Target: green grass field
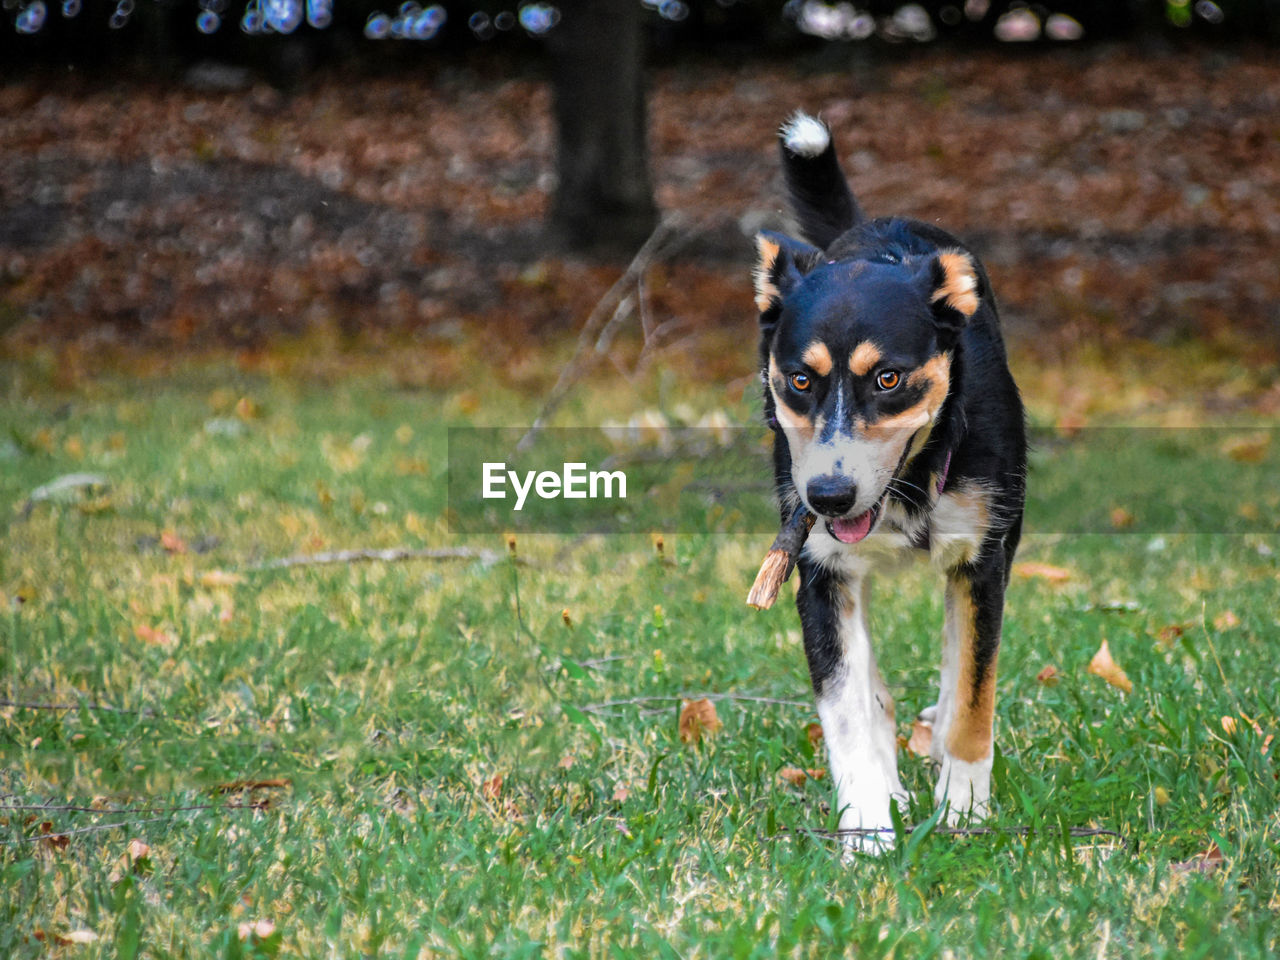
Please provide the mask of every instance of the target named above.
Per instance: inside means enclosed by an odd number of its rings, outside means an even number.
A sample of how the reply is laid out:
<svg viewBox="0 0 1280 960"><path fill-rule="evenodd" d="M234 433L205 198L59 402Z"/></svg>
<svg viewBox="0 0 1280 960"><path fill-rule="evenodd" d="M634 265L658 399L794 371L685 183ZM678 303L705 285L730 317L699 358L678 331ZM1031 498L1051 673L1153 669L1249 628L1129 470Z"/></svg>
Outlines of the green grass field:
<svg viewBox="0 0 1280 960"><path fill-rule="evenodd" d="M369 372L322 382L249 374L218 364L140 379L107 376L57 391L29 364L0 369L0 601L0 957L771 957L1273 957L1280 953L1280 745L1266 746L1280 705L1280 542L1266 501L1257 532L1226 535L1137 532L1029 536L1019 560L1053 567L1014 581L1000 666L994 831L971 837L930 830L932 771L904 749L904 780L916 795L894 852L845 864L832 840L827 781L786 782L780 770L825 766L806 735L813 713L790 586L774 610L754 614L741 602L770 536L667 535L661 557L648 537L520 536L513 560L502 535L450 536L444 520L445 424L522 423L537 398L406 391ZM935 685L942 600L925 568L877 585L872 626L904 736ZM474 552L461 558L263 568L268 560L344 548L455 547ZM713 693L722 729L695 746L679 739L680 698ZM1128 695L1085 670L1104 639L1134 685ZM630 413L621 391L583 390L577 416ZM30 500L43 483L79 471L108 481ZM725 404L723 391L680 398L698 413ZM1083 472L1110 469L1103 454L1071 462ZM1187 469L1211 485L1216 475L1207 460ZM728 415L743 423L751 405L729 403ZM1040 452L1036 470L1053 472L1053 450ZM1051 665L1061 682L1036 680Z"/></svg>

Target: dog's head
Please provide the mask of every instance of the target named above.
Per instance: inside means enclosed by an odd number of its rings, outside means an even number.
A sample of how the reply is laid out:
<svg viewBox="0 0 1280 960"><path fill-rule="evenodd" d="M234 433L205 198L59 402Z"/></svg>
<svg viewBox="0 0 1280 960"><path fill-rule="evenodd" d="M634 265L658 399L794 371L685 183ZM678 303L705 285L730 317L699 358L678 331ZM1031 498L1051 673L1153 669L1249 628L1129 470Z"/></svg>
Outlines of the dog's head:
<svg viewBox="0 0 1280 960"><path fill-rule="evenodd" d="M970 255L957 250L915 256L891 252L831 261L818 249L777 233L759 235L755 289L762 334L761 354L767 391L791 456L791 476L797 495L839 541L854 543L869 535L879 517L892 484L907 462L921 450L951 388L951 365L957 338L981 303L980 275Z"/></svg>

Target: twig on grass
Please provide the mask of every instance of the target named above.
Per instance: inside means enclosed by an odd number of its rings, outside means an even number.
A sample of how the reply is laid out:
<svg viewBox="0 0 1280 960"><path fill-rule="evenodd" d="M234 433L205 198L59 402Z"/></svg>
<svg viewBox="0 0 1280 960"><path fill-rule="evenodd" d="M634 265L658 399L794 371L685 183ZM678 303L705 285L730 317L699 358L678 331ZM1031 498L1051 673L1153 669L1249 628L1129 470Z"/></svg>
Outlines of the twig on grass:
<svg viewBox="0 0 1280 960"><path fill-rule="evenodd" d="M157 715L150 708L134 709L83 701L75 703L53 703L22 701L16 701L8 698L0 697L0 707L12 707L20 709L62 711L83 709L136 715L151 717Z"/></svg>
<svg viewBox="0 0 1280 960"><path fill-rule="evenodd" d="M528 430L516 445L517 452L527 450L575 384L600 357L604 356L619 326L632 314L635 304L628 292L633 285L637 285L651 266L677 249L693 236L693 231L688 229L682 216L674 214L663 219L641 247L622 275L596 304L582 327L573 356L561 371L541 410ZM648 322L642 303L641 308L642 325L647 326Z"/></svg>
<svg viewBox="0 0 1280 960"><path fill-rule="evenodd" d="M686 693L667 695L643 696L610 700L595 704L584 705L580 709L588 713L605 714L618 706L639 705L650 703L669 703L705 699L713 701L723 700L753 702L774 705L812 708L812 702L777 698L758 695L730 693Z"/></svg>
<svg viewBox="0 0 1280 960"><path fill-rule="evenodd" d="M0 841L0 845L14 845L25 843L44 841L56 842L72 835L125 827L130 827L142 824L161 821L169 819L168 817L154 817L140 820L129 820L49 832L5 841Z"/></svg>
<svg viewBox="0 0 1280 960"><path fill-rule="evenodd" d="M264 805L260 803L206 803L180 806L158 807L107 807L101 808L70 805L36 804L7 804L0 801L0 813L8 811L37 812L78 812L116 815L120 814L171 813L209 810L214 809L263 809Z"/></svg>
<svg viewBox="0 0 1280 960"><path fill-rule="evenodd" d="M276 569L285 569L302 566L360 562L365 561L398 562L409 560L458 560L477 559L485 566L491 566L503 558L502 554L494 550L458 547L454 548L422 548L356 549L294 555L266 561L246 567L246 571L259 571Z"/></svg>
<svg viewBox="0 0 1280 960"><path fill-rule="evenodd" d="M806 836L826 840L841 840L854 837L891 836L894 832L892 827L874 828L849 828L834 830L778 827L777 831L770 835L760 835L760 839L787 839L797 836ZM938 835L963 837L997 835L1033 836L1038 830L1030 826L1020 825L1007 827L932 827L930 832ZM1138 844L1117 831L1103 828L1073 827L1067 831L1071 838L1109 837L1119 841L1127 850L1136 854ZM917 828L905 827L903 832L908 836ZM1046 834L1053 834L1058 832L1051 828L1041 831Z"/></svg>
<svg viewBox="0 0 1280 960"><path fill-rule="evenodd" d="M157 813L163 815L147 817L142 819L117 821L59 830L50 829L46 832L7 840L0 840L0 845L9 846L45 840L56 843L70 836L112 829L133 827L143 824L172 820L174 814L182 812L217 810L264 810L266 805L255 803L227 803L223 804L209 803L169 807L102 808L65 805L0 804L0 813L8 811L42 813L88 813L108 815L116 815L138 813Z"/></svg>

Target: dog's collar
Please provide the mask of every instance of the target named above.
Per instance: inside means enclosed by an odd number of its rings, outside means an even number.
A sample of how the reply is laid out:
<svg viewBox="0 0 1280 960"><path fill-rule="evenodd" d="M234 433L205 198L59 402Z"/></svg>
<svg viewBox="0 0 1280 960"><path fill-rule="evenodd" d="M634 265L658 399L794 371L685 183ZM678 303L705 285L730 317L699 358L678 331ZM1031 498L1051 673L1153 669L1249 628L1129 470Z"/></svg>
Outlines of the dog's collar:
<svg viewBox="0 0 1280 960"><path fill-rule="evenodd" d="M948 450L936 482L936 494L939 495L943 492L947 479L951 462L952 451Z"/></svg>

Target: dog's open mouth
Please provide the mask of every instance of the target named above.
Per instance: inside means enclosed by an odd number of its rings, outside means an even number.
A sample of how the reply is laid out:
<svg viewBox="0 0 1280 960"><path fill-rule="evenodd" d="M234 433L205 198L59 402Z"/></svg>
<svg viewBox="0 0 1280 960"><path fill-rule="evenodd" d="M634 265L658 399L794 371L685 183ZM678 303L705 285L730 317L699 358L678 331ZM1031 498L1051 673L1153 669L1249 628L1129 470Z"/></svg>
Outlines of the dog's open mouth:
<svg viewBox="0 0 1280 960"><path fill-rule="evenodd" d="M861 514L851 517L844 517L826 520L826 527L831 536L843 543L850 544L856 543L868 536L874 526L883 506L884 497L870 509Z"/></svg>

